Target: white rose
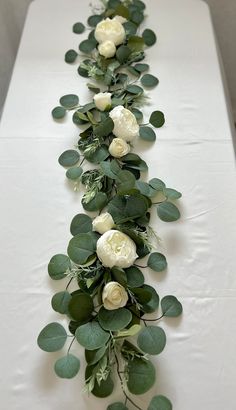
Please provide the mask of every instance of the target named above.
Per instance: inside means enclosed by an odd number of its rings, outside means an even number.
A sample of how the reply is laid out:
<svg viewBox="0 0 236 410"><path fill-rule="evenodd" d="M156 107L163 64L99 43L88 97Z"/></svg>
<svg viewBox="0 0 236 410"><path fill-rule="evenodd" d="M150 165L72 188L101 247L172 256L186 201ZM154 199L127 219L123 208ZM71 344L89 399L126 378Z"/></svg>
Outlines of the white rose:
<svg viewBox="0 0 236 410"><path fill-rule="evenodd" d="M114 108L109 114L109 115L112 119L114 123L114 127L113 131L112 131L115 136L124 140L128 142L131 141L138 135L139 131L139 126L137 122L136 118L133 113L129 110L120 105Z"/></svg>
<svg viewBox="0 0 236 410"><path fill-rule="evenodd" d="M98 23L95 30L95 37L98 42L98 43L102 43L108 40L112 41L116 46L122 44L125 38L125 32L124 28L120 22L114 19L106 18L106 19Z"/></svg>
<svg viewBox="0 0 236 410"><path fill-rule="evenodd" d="M109 40L105 40L107 41L102 42L98 47L99 54L105 57L105 58L109 58L113 57L116 53L116 48L115 44L111 41Z"/></svg>
<svg viewBox="0 0 236 410"><path fill-rule="evenodd" d="M108 92L102 92L95 94L93 99L96 106L100 111L105 111L105 110L110 108L111 106L111 96L112 94Z"/></svg>
<svg viewBox="0 0 236 410"><path fill-rule="evenodd" d="M112 19L118 21L122 24L123 24L128 21L127 20L127 19L122 16L118 15L117 15Z"/></svg>
<svg viewBox="0 0 236 410"><path fill-rule="evenodd" d="M130 267L138 256L136 253L136 245L134 241L127 235L119 231L115 230L109 230L100 237L97 242L97 255L100 260L105 267L109 267L111 268L115 266L123 268L127 268Z"/></svg>
<svg viewBox="0 0 236 410"><path fill-rule="evenodd" d="M96 217L92 222L93 230L101 234L103 234L107 231L112 229L114 226L114 221L111 215L107 212Z"/></svg>
<svg viewBox="0 0 236 410"><path fill-rule="evenodd" d="M127 142L120 138L114 138L110 145L108 149L110 154L114 157L116 158L120 158L129 153L130 149L130 147L127 143Z"/></svg>
<svg viewBox="0 0 236 410"><path fill-rule="evenodd" d="M109 310L113 310L118 309L125 306L128 300L128 295L124 287L117 282L111 281L105 285L104 290L103 288L102 298L105 309Z"/></svg>

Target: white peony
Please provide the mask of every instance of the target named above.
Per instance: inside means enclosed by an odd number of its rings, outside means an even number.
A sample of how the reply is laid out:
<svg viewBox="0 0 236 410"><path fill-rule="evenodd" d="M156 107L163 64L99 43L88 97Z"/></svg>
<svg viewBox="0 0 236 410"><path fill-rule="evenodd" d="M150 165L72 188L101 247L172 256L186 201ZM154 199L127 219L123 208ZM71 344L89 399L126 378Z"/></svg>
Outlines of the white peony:
<svg viewBox="0 0 236 410"><path fill-rule="evenodd" d="M113 310L118 309L125 306L128 300L128 295L124 287L117 282L111 281L105 285L102 295L102 299L105 309L109 310Z"/></svg>
<svg viewBox="0 0 236 410"><path fill-rule="evenodd" d="M102 43L108 40L112 41L116 46L122 44L125 38L125 32L124 28L120 22L114 19L106 18L107 19L103 20L97 24L95 31L95 37L98 42L98 43Z"/></svg>
<svg viewBox="0 0 236 410"><path fill-rule="evenodd" d="M105 57L105 58L109 58L113 57L116 53L116 48L115 44L111 41L109 40L107 40L99 44L98 48L99 54Z"/></svg>
<svg viewBox="0 0 236 410"><path fill-rule="evenodd" d="M92 222L93 230L101 234L103 234L107 231L112 229L114 226L114 221L111 215L107 212L97 216Z"/></svg>
<svg viewBox="0 0 236 410"><path fill-rule="evenodd" d="M138 256L136 253L136 245L134 241L127 235L119 231L115 230L108 230L98 239L97 244L97 255L100 260L105 267L109 267L111 268L115 266L123 268L127 268L130 267Z"/></svg>
<svg viewBox="0 0 236 410"><path fill-rule="evenodd" d="M120 138L114 138L110 145L108 149L110 154L114 157L116 158L120 158L129 153L130 149L130 147L125 140L124 140Z"/></svg>
<svg viewBox="0 0 236 410"><path fill-rule="evenodd" d="M136 118L133 113L129 110L120 105L114 108L114 109L110 111L109 115L112 119L114 123L114 125L113 134L117 137L122 139L128 142L131 141L138 135L139 131L139 126L137 122Z"/></svg>
<svg viewBox="0 0 236 410"><path fill-rule="evenodd" d="M128 21L127 20L127 19L122 16L118 15L117 15L112 19L118 21L122 24L123 24Z"/></svg>
<svg viewBox="0 0 236 410"><path fill-rule="evenodd" d="M111 96L112 94L108 92L102 92L95 94L93 99L96 106L100 111L105 111L105 110L110 108L111 106Z"/></svg>

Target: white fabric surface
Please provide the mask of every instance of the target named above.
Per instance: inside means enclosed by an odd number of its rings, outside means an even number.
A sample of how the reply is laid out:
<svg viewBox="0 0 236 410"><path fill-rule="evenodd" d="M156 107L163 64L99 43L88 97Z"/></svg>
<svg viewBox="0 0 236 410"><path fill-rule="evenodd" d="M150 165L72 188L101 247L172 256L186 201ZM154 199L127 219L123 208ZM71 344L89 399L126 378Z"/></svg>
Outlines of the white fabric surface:
<svg viewBox="0 0 236 410"><path fill-rule="evenodd" d="M157 366L157 381L151 392L135 399L146 410L149 398L158 393L165 394L172 400L175 410L235 410L235 368L236 301L235 250L236 216L236 197L234 156L230 123L212 27L207 6L199 1L179 0L177 8L175 0L146 0L148 15L145 25L158 31L158 43L147 52L152 73L159 77L160 85L151 92L150 105L145 107L146 115L155 109L163 110L166 116L166 125L159 130L156 145L137 144L142 155L149 165L149 178L158 177L184 194L181 202L182 218L178 223L165 224L153 216L153 225L163 241L163 250L169 261L168 272L161 274L146 272L148 282L154 285L161 296L174 293L183 303L184 313L180 320L162 320L168 339L166 348L160 356L153 358ZM85 21L90 12L86 3L83 8L78 0L39 0L31 5L5 107L0 130L0 180L1 200L0 204L1 300L0 318L1 322L0 359L1 366L0 409L21 410L28 408L39 410L72 410L105 409L108 403L123 398L118 386L112 399L101 400L82 394L84 361L82 351L75 344L72 351L79 353L82 365L80 375L71 381L60 380L54 375L53 363L62 353L48 354L40 351L36 344L37 335L43 326L52 321L60 321L61 317L50 309L51 296L62 287L62 282L52 282L47 275L47 263L52 255L65 252L70 235L69 226L72 217L81 210L80 195L73 192L64 177L64 170L58 165L57 158L63 150L71 148L77 141L78 131L69 119L60 125L51 120L50 112L61 95L73 92L78 93L83 104L91 97L85 86L87 80L77 76L75 65L66 65L63 60L64 51L76 46L83 37L78 37L70 31L74 21Z"/></svg>

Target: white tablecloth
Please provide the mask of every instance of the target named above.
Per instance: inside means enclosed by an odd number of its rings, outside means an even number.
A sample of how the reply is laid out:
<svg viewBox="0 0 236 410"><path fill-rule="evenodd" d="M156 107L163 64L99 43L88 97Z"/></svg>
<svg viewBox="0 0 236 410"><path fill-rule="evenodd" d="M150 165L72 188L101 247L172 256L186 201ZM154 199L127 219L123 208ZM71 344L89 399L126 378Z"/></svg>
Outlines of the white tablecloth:
<svg viewBox="0 0 236 410"><path fill-rule="evenodd" d="M207 7L203 2L190 0L146 0L148 16L145 25L156 30L158 37L158 43L148 51L147 61L151 66L150 72L158 76L161 84L151 92L150 105L145 107L146 114L157 108L166 114L166 125L158 131L158 138L155 146L138 143L143 157L150 164L149 178L158 177L184 194L181 202L182 218L179 222L168 224L153 218L154 227L163 241L163 250L169 261L168 272L161 274L147 273L147 281L155 286L161 296L174 293L181 301L185 310L180 320L163 320L162 325L168 335L167 347L162 354L154 359L157 367L157 381L151 392L135 400L146 410L149 398L158 393L167 395L173 403L175 410L235 410L235 383L236 377L235 354L236 314L235 238L236 228L236 197L234 155L229 115L212 27ZM0 202L1 302L0 317L1 321L0 360L1 365L0 406L1 410L22 410L28 408L35 410L88 410L95 406L99 410L105 409L108 403L122 398L120 387L116 389L113 399L101 400L82 394L84 364L83 353L74 345L72 351L79 353L82 363L80 376L70 381L60 380L54 375L53 363L62 353L48 354L38 350L36 339L41 328L51 321L62 320L50 307L51 296L63 286L50 280L47 274L47 263L52 255L65 252L70 237L69 226L72 217L81 210L80 195L74 192L65 180L64 171L58 164L57 157L66 149L70 149L77 141L78 131L69 119L61 125L51 119L50 111L62 94L78 93L83 104L92 97L85 87L87 80L77 75L76 66L64 64L63 58L65 50L76 47L81 38L71 32L71 26L77 21L85 21L90 13L88 1L68 0L37 0L31 4L1 124L0 151Z"/></svg>

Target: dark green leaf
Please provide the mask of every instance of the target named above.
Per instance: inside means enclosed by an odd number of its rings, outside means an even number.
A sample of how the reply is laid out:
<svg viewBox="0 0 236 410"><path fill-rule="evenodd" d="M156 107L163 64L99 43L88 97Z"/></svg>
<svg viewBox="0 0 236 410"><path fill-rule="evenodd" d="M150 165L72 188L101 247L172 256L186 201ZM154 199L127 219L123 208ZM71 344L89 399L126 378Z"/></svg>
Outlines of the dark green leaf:
<svg viewBox="0 0 236 410"><path fill-rule="evenodd" d="M63 291L56 293L53 297L51 303L52 307L55 311L60 313L63 314L67 314L68 312L68 305L71 299L71 296L69 292L67 291Z"/></svg>
<svg viewBox="0 0 236 410"><path fill-rule="evenodd" d="M167 262L165 257L163 254L156 252L154 252L149 256L147 264L153 270L157 272L160 272L166 269L167 267Z"/></svg>
<svg viewBox="0 0 236 410"><path fill-rule="evenodd" d="M77 329L75 334L76 336L77 341L84 347L88 350L94 350L98 349L104 345L105 345L108 340L109 340L110 336L109 332L104 331L98 322L94 321L92 321L81 326Z"/></svg>
<svg viewBox="0 0 236 410"><path fill-rule="evenodd" d="M70 227L70 231L73 236L74 236L80 233L86 233L92 231L92 220L88 215L84 214L77 214L72 220Z"/></svg>
<svg viewBox="0 0 236 410"><path fill-rule="evenodd" d="M128 36L132 36L136 34L137 29L137 25L133 23L130 21L123 23L124 30L125 28L126 33Z"/></svg>
<svg viewBox="0 0 236 410"><path fill-rule="evenodd" d="M127 279L125 271L122 269L117 267L113 267L111 271L113 279L117 282L121 284L122 286L126 287L127 285Z"/></svg>
<svg viewBox="0 0 236 410"><path fill-rule="evenodd" d="M124 329L129 324L132 319L132 315L130 311L124 308L121 308L113 310L108 310L103 307L100 308L98 315L98 319L100 324L104 330L112 331L116 331Z"/></svg>
<svg viewBox="0 0 236 410"><path fill-rule="evenodd" d="M144 304L143 304L142 308L145 313L152 313L157 310L157 309L159 305L159 297L155 289L151 286L145 284L144 286L143 284L143 289L149 291L152 295L150 301Z"/></svg>
<svg viewBox="0 0 236 410"><path fill-rule="evenodd" d="M68 308L70 314L73 320L81 322L88 321L91 319L92 313L94 308L93 301L93 300L90 295L83 293L79 294L73 295L69 303Z"/></svg>
<svg viewBox="0 0 236 410"><path fill-rule="evenodd" d="M82 233L75 236L70 240L68 248L68 254L72 261L76 263L77 264L81 265L85 264L90 256L95 252L96 248L91 236L89 233Z"/></svg>
<svg viewBox="0 0 236 410"><path fill-rule="evenodd" d="M159 128L163 126L165 122L165 118L163 113L160 111L153 111L151 115L149 120L152 125L156 128Z"/></svg>
<svg viewBox="0 0 236 410"><path fill-rule="evenodd" d="M68 64L74 63L78 55L78 54L75 50L71 49L67 51L65 55L65 62L70 63Z"/></svg>
<svg viewBox="0 0 236 410"><path fill-rule="evenodd" d="M63 326L55 322L53 322L44 327L40 333L37 340L38 344L39 347L43 350L47 352L54 352L59 350L63 347L65 343L67 338L67 334Z"/></svg>
<svg viewBox="0 0 236 410"><path fill-rule="evenodd" d="M92 394L97 397L102 398L108 397L112 393L114 388L114 384L110 376L110 374L107 379L101 381L100 386L96 381L95 384L93 391L92 389Z"/></svg>
<svg viewBox="0 0 236 410"><path fill-rule="evenodd" d="M71 167L77 164L80 158L80 155L78 151L72 150L68 150L64 152L63 152L60 156L58 160L59 164L64 167Z"/></svg>
<svg viewBox="0 0 236 410"><path fill-rule="evenodd" d="M127 91L131 94L136 94L134 95L141 94L143 93L143 89L139 86L135 85L129 85L126 87L126 91Z"/></svg>
<svg viewBox="0 0 236 410"><path fill-rule="evenodd" d="M161 220L165 221L166 222L170 222L177 221L180 217L180 213L178 209L175 205L170 202L165 201L158 205L157 206L157 213Z"/></svg>
<svg viewBox="0 0 236 410"><path fill-rule="evenodd" d="M79 22L78 22L74 24L72 29L74 33L79 34L83 33L85 31L85 27L83 23Z"/></svg>
<svg viewBox="0 0 236 410"><path fill-rule="evenodd" d="M116 56L119 62L122 63L126 62L131 53L131 49L128 46L122 45L117 49L116 54Z"/></svg>
<svg viewBox="0 0 236 410"><path fill-rule="evenodd" d="M156 86L159 82L159 80L154 76L150 74L144 74L141 79L141 82L143 86L148 87L152 87Z"/></svg>
<svg viewBox="0 0 236 410"><path fill-rule="evenodd" d="M60 104L65 108L69 109L74 107L78 105L79 101L79 99L77 95L73 94L67 94L69 95L65 95L60 98Z"/></svg>
<svg viewBox="0 0 236 410"><path fill-rule="evenodd" d="M132 108L132 112L135 116L137 121L142 121L143 117L143 113L139 110L135 108Z"/></svg>
<svg viewBox="0 0 236 410"><path fill-rule="evenodd" d="M98 192L96 195L90 202L86 203L85 203L82 198L82 202L83 208L87 211L92 212L99 211L105 207L108 201L107 195L103 192Z"/></svg>
<svg viewBox="0 0 236 410"><path fill-rule="evenodd" d="M138 25L140 25L144 19L144 17L143 13L137 10L134 10L131 14L130 18L132 22L133 22Z"/></svg>
<svg viewBox="0 0 236 410"><path fill-rule="evenodd" d="M140 138L146 141L152 142L156 140L156 135L153 129L147 126L141 126L139 130L139 134Z"/></svg>
<svg viewBox="0 0 236 410"><path fill-rule="evenodd" d="M149 46L151 46L155 44L156 40L156 34L150 29L145 29L143 33L142 32L142 36L146 45Z"/></svg>
<svg viewBox="0 0 236 410"><path fill-rule="evenodd" d="M128 409L124 404L120 402L115 402L117 403L114 403L108 406L107 409L108 410L128 410Z"/></svg>
<svg viewBox="0 0 236 410"><path fill-rule="evenodd" d="M163 329L157 326L145 326L140 332L138 336L137 343L140 349L146 353L150 354L151 355L155 355L160 354L163 350L166 344L166 337L165 333Z"/></svg>
<svg viewBox="0 0 236 410"><path fill-rule="evenodd" d="M136 36L131 36L130 38L129 36L128 44L127 44L130 49L135 52L138 52L143 50L144 45L144 41L142 37Z"/></svg>
<svg viewBox="0 0 236 410"><path fill-rule="evenodd" d="M172 410L172 405L170 401L165 396L159 395L153 397L147 410Z"/></svg>
<svg viewBox="0 0 236 410"><path fill-rule="evenodd" d="M120 171L116 179L118 191L120 193L124 193L127 191L128 191L134 187L135 185L136 180L134 176L131 172L125 170L123 171L124 170Z"/></svg>
<svg viewBox="0 0 236 410"><path fill-rule="evenodd" d="M66 112L65 108L60 106L58 106L54 108L51 113L53 118L56 119L60 119L64 118L64 117L66 113Z"/></svg>
<svg viewBox="0 0 236 410"><path fill-rule="evenodd" d="M131 266L125 270L127 278L127 285L132 288L136 288L142 286L144 283L144 276L140 269L139 268L135 266Z"/></svg>
<svg viewBox="0 0 236 410"><path fill-rule="evenodd" d="M144 63L138 63L134 65L135 70L136 70L141 73L142 73L148 70L149 69L149 65Z"/></svg>
<svg viewBox="0 0 236 410"><path fill-rule="evenodd" d="M181 198L182 194L174 189L168 188L164 188L163 192L165 196L169 199L173 199L172 200Z"/></svg>
<svg viewBox="0 0 236 410"><path fill-rule="evenodd" d="M132 361L128 362L127 368L128 374L128 379L127 386L130 392L137 395L146 393L153 385L155 382L155 369L152 363L148 361L137 358L134 358Z"/></svg>
<svg viewBox="0 0 236 410"><path fill-rule="evenodd" d="M102 346L100 349L96 350L85 350L85 357L88 364L91 365L96 364L104 355L107 349L107 346Z"/></svg>
<svg viewBox="0 0 236 410"><path fill-rule="evenodd" d="M96 42L95 40L89 39L87 40L85 40L81 42L79 46L79 50L84 53L91 53L94 49L95 48L97 43Z"/></svg>
<svg viewBox="0 0 236 410"><path fill-rule="evenodd" d="M93 15L89 17L87 21L90 26L92 27L96 27L99 22L103 20L103 16L99 15Z"/></svg>
<svg viewBox="0 0 236 410"><path fill-rule="evenodd" d="M151 300L152 296L151 292L149 292L149 290L142 288L136 287L138 288L132 288L132 292L139 303L143 305L147 303Z"/></svg>
<svg viewBox="0 0 236 410"><path fill-rule="evenodd" d="M67 354L67 355L57 360L54 366L55 373L61 378L71 379L72 378L76 376L79 371L80 367L80 363L79 359L75 356L71 354Z"/></svg>
<svg viewBox="0 0 236 410"><path fill-rule="evenodd" d="M107 119L95 128L95 134L99 137L107 137L112 132L114 127L114 123L112 119L109 117L107 117Z"/></svg>
<svg viewBox="0 0 236 410"><path fill-rule="evenodd" d="M164 316L169 317L177 317L182 314L182 306L181 304L175 296L169 295L167 296L165 296L161 301L162 313L163 311Z"/></svg>
<svg viewBox="0 0 236 410"><path fill-rule="evenodd" d="M84 170L80 167L73 167L71 168L66 171L66 177L71 180L75 181L76 180L82 175L83 171Z"/></svg>
<svg viewBox="0 0 236 410"><path fill-rule="evenodd" d="M150 187L148 183L141 181L136 181L136 186L142 194L150 198L154 196L156 193L156 191L151 187Z"/></svg>
<svg viewBox="0 0 236 410"><path fill-rule="evenodd" d="M54 280L59 280L65 278L65 274L68 268L69 269L71 267L71 263L69 257L66 255L60 254L56 254L58 255L53 256L50 261L48 265L48 272L50 277Z"/></svg>

